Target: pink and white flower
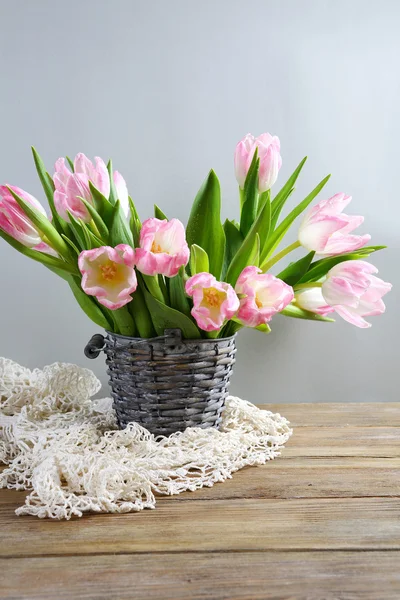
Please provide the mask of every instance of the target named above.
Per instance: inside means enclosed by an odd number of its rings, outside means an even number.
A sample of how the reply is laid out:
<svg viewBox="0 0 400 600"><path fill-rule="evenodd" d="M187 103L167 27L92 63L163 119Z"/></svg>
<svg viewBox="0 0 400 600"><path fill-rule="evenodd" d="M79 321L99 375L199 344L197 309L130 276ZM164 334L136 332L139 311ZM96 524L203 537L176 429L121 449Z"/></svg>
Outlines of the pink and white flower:
<svg viewBox="0 0 400 600"><path fill-rule="evenodd" d="M310 251L314 251L319 254L326 255L335 255L353 251L363 247L370 239L370 235L351 235L350 233L356 228L363 223L365 217L359 216L349 216L341 212L351 202L351 197L343 193L339 193L326 200L321 201L306 214L300 226L298 239L301 245Z"/></svg>
<svg viewBox="0 0 400 600"><path fill-rule="evenodd" d="M180 268L188 263L190 252L185 236L185 229L182 223L178 219L164 220L160 220L156 218L150 218L143 222L140 234L139 248L136 249L136 263L138 270L147 275L154 275L159 274L169 277L174 277L178 272Z"/></svg>
<svg viewBox="0 0 400 600"><path fill-rule="evenodd" d="M250 132L237 144L234 157L235 175L241 189L243 189L247 174L251 164L256 148L258 149L258 156L260 160L260 165L258 179L258 187L260 194L270 189L276 181L282 164L280 152L280 142L279 138L268 133L264 133L256 138Z"/></svg>
<svg viewBox="0 0 400 600"><path fill-rule="evenodd" d="M93 205L94 203L89 186L89 180L107 199L110 194L110 182L108 170L103 160L99 157L95 157L95 164L82 153L80 153L75 156L73 173L67 168L64 158L59 158L55 164L55 172L53 177L55 188L54 197L54 201L58 214L67 221L69 221L68 212L72 214L76 219L81 219L85 222L90 222L91 217L86 207L80 198L84 198L87 202ZM123 212L127 216L129 209L128 194L125 182L120 173L114 171L114 181Z"/></svg>
<svg viewBox="0 0 400 600"><path fill-rule="evenodd" d="M14 198L9 190L6 186L0 186L0 228L6 233L25 246L30 247L34 247L42 243L39 231L25 213ZM28 193L16 186L9 186L12 190L26 202L30 204L44 216L47 216L44 209L38 200Z"/></svg>
<svg viewBox="0 0 400 600"><path fill-rule="evenodd" d="M295 301L298 306L303 309L320 315L325 316L331 313L336 309L327 304L322 294L321 287L313 287L309 288L300 289L295 292Z"/></svg>
<svg viewBox="0 0 400 600"><path fill-rule="evenodd" d="M375 276L378 271L376 267L367 262L359 260L341 262L336 265L328 272L326 280L322 284L322 294L324 299L343 319L360 328L367 328L371 326L363 317L378 315L384 313L386 308L382 298L386 294L391 290L392 285Z"/></svg>
<svg viewBox="0 0 400 600"><path fill-rule="evenodd" d="M187 294L193 299L193 308L191 312L201 330L208 331L219 330L223 325L225 321L233 317L239 308L239 301L232 286L225 282L220 282L210 273L203 272L190 277L186 283L185 289Z"/></svg>
<svg viewBox="0 0 400 600"><path fill-rule="evenodd" d="M134 267L135 261L135 253L132 247L125 244L120 244L114 248L107 246L81 252L78 259L78 265L83 277L81 285L86 294L96 297L99 303L112 310L117 310L131 301L131 295L137 289L137 280Z"/></svg>
<svg viewBox="0 0 400 600"><path fill-rule="evenodd" d="M236 292L241 296L238 318L248 327L256 327L262 324L268 323L274 315L280 312L293 300L294 296L292 287L288 285L281 280L269 273L262 273L261 269L255 266L248 266L243 270L238 279L235 288Z"/></svg>

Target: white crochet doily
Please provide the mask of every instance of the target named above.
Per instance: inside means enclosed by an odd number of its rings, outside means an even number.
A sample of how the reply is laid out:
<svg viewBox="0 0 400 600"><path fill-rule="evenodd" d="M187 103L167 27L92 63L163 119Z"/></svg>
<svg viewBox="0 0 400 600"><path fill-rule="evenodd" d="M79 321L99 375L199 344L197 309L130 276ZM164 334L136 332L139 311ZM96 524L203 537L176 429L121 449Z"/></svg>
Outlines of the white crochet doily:
<svg viewBox="0 0 400 600"><path fill-rule="evenodd" d="M17 515L29 514L42 518L70 519L73 515L80 516L86 511L121 513L155 507L157 494L172 495L225 481L236 471L247 465L258 465L276 457L292 433L287 420L280 415L259 409L249 402L230 396L227 400L221 430L193 428L166 438L156 438L140 425L133 423L125 430L117 430L110 399L90 400L100 390L101 384L91 371L71 364L55 363L40 370L29 370L8 359L0 358L0 461L8 465L0 474L0 486L29 491L25 504L16 510Z"/></svg>

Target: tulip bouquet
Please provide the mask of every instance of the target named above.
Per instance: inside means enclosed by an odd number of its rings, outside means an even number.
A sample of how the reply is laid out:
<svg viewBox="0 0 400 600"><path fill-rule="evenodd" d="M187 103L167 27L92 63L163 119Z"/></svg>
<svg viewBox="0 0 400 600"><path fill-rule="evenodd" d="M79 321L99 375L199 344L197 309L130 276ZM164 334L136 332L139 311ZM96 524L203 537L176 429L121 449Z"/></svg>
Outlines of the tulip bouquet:
<svg viewBox="0 0 400 600"><path fill-rule="evenodd" d="M43 264L67 282L81 308L97 325L111 332L128 336L150 338L164 333L165 328L179 328L186 339L229 337L245 326L268 334L270 320L278 313L290 317L322 321L333 321L328 315L335 312L348 322L360 327L371 326L363 317L381 314L386 310L382 298L392 287L376 276L377 269L363 259L385 246L367 246L371 236L351 233L364 221L362 216L348 216L343 211L352 198L341 192L308 208L329 180L327 176L282 219L281 212L292 193L306 159L301 162L277 194L272 198L271 189L277 179L281 164L279 138L266 133L256 138L249 134L237 145L234 162L240 201L237 220L227 220L222 224L220 219L221 199L220 185L214 170L210 172L195 198L186 229L178 219L168 217L155 205L155 216L141 222L122 175L97 157L93 163L82 153L73 160L61 158L57 160L53 175L49 174L35 148L33 154L38 174L50 207L50 217L36 198L16 186L6 185L0 187L0 236L18 251ZM305 211L295 242L277 252L278 246L293 223ZM306 250L305 255L272 275L269 270L299 246Z"/></svg>

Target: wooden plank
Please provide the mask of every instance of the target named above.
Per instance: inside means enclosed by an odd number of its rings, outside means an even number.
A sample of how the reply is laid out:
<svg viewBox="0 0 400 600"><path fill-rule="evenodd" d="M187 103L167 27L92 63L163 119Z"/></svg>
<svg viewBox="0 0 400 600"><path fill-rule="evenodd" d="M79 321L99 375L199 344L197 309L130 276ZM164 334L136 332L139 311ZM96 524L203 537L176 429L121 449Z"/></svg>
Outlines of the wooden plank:
<svg viewBox="0 0 400 600"><path fill-rule="evenodd" d="M180 553L157 556L146 555L92 556L16 559L3 560L1 567L3 578L0 594L0 599L61 600L107 600L115 598L122 600L167 600L171 599L180 600L241 600L292 599L301 600L375 599L396 600L400 597L400 556L398 552L301 552L255 553Z"/></svg>
<svg viewBox="0 0 400 600"><path fill-rule="evenodd" d="M302 458L286 460L282 458L272 461L263 466L249 467L234 473L232 479L215 485L211 488L203 488L195 493L187 492L174 497L178 501L216 499L255 498L280 498L287 499L294 498L400 496L400 459L360 458L345 458ZM0 493L0 505L10 504L16 508L24 503L26 492L2 489Z"/></svg>
<svg viewBox="0 0 400 600"><path fill-rule="evenodd" d="M295 457L347 457L400 457L400 428L394 427L361 427L349 426L340 428L326 427L314 427L296 427L294 432L282 454L285 459Z"/></svg>
<svg viewBox="0 0 400 600"><path fill-rule="evenodd" d="M400 402L364 403L298 403L276 404L267 404L259 405L259 407L273 412L277 412L284 416L290 421L292 426L322 426L343 427L348 425L367 426L377 426L400 427Z"/></svg>
<svg viewBox="0 0 400 600"><path fill-rule="evenodd" d="M119 515L87 515L83 518L70 521L41 520L34 517L15 518L12 507L6 506L0 507L0 527L3 543L0 548L0 556L6 557L96 553L131 553L181 551L305 550L330 549L362 550L375 549L400 549L400 501L394 498L263 500L218 500L181 502L171 499L159 503L157 510Z"/></svg>
<svg viewBox="0 0 400 600"><path fill-rule="evenodd" d="M256 498L281 498L285 499L296 498L306 498L400 496L400 459L308 459L288 460L280 459L263 466L246 468L234 474L232 479L222 484L217 484L211 488L204 488L195 492L187 492L174 497L177 501L217 499ZM16 508L24 503L26 493L12 490L0 490L0 505L10 504ZM162 497L157 502L164 501Z"/></svg>

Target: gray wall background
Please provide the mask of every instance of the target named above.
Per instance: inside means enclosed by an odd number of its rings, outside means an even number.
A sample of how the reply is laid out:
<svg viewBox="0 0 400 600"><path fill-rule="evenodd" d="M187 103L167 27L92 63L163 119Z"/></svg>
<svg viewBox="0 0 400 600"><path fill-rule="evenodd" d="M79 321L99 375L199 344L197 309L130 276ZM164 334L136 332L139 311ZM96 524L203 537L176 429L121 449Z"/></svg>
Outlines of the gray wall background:
<svg viewBox="0 0 400 600"><path fill-rule="evenodd" d="M232 166L235 143L248 131L258 134L268 130L281 138L283 165L279 180L282 185L304 154L310 156L295 195L298 201L328 172L334 173L324 194L344 191L353 195L351 212L367 217L363 230L372 234L374 244L385 243L391 248L371 258L383 278L395 284L384 316L372 319L371 330L360 330L340 320L334 326L276 317L269 338L248 330L240 335L238 363L231 392L255 402L398 401L399 327L398 313L400 208L398 188L400 123L399 112L400 4L395 0L280 0L201 0L132 1L126 0L34 0L0 1L1 113L0 179L28 190L38 198L43 197L30 154L31 143L39 149L50 171L58 156L80 152L112 159L125 177L143 219L150 214L155 201L168 213L186 221L194 195L211 166L219 175L223 190L223 216L238 216L237 188ZM1 261L0 328L0 354L33 368L57 361L74 362L92 369L106 382L103 359L88 361L83 355L84 344L97 329L80 310L65 283L0 242Z"/></svg>

